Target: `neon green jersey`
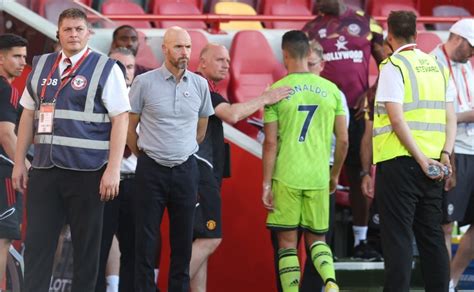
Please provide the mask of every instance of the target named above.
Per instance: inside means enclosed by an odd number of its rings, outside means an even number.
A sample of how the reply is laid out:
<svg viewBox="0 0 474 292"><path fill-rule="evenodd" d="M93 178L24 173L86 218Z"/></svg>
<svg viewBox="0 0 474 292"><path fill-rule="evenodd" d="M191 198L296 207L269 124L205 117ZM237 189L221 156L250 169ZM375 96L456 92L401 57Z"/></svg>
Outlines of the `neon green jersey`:
<svg viewBox="0 0 474 292"><path fill-rule="evenodd" d="M333 134L335 115L345 115L341 99L340 91L335 84L312 73L293 73L274 83L272 87L288 86L293 89L288 98L284 99L276 104L265 107L264 123L278 122L278 151L273 174L273 179L281 181L290 187L304 190L319 189L326 189L329 184L329 163L331 148L331 139Z"/></svg>

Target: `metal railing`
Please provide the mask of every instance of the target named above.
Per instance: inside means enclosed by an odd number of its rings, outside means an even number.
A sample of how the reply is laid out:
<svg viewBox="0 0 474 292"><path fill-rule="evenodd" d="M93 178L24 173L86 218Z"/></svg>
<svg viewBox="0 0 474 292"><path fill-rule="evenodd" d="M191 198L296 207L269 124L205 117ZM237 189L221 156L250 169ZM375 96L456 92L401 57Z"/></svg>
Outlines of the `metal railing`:
<svg viewBox="0 0 474 292"><path fill-rule="evenodd" d="M191 15L161 15L147 14L141 15L119 14L114 15L103 15L107 18L114 21L169 21L181 21L185 20L190 21L204 21L210 25L210 31L215 33L220 31L220 23L224 23L232 21L256 21L265 22L288 21L309 21L314 19L315 15L307 16L286 16L264 15L235 15L213 14ZM454 23L463 17L445 17L423 16L419 16L416 21L423 23ZM381 16L375 16L374 19L381 23L385 23L387 21L387 17ZM90 20L103 19L100 15L90 15Z"/></svg>

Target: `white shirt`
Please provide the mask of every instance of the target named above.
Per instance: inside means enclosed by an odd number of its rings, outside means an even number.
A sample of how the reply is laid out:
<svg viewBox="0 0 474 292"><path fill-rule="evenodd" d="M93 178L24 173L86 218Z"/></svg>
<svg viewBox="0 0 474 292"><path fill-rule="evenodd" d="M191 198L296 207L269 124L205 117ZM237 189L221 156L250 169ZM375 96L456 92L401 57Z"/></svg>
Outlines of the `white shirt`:
<svg viewBox="0 0 474 292"><path fill-rule="evenodd" d="M135 173L136 168L137 164L137 158L133 153L128 157L126 158L124 157L121 162L121 173L125 173L129 174L131 173ZM129 92L130 91L130 87L127 87L127 92ZM139 131L139 124L137 127L137 134Z"/></svg>
<svg viewBox="0 0 474 292"><path fill-rule="evenodd" d="M456 113L470 111L472 110L474 105L469 105L469 101L467 91L468 88L472 99L474 99L474 73L470 62L464 63L458 63L451 60L452 72L454 76L454 81L451 75L449 80L457 85L454 89L450 94L455 101L454 105ZM474 123L458 123L455 142L454 152L460 154L474 155ZM448 67L447 60L440 45L431 53L435 55L442 64ZM466 80L469 82L467 87L465 81L463 74L464 69ZM462 106L460 106L457 96L461 99Z"/></svg>
<svg viewBox="0 0 474 292"><path fill-rule="evenodd" d="M404 87L403 77L399 69L394 66L390 61L381 68L378 84L376 95L376 103L393 102L403 104L405 92ZM446 95L446 102L454 102L453 93L456 89L451 79L449 80ZM393 54L394 55L398 53L407 47L413 46L415 44L408 44L403 46L396 50ZM415 48L416 53L421 51Z"/></svg>
<svg viewBox="0 0 474 292"><path fill-rule="evenodd" d="M131 110L130 103L128 97L128 92L123 72L117 64L115 64L112 69L108 77L102 93L102 100L109 116L112 117ZM28 90L24 90L19 103L26 109L31 110L36 110L34 100ZM85 47L82 51L70 57L73 66L77 63L89 47ZM61 59L59 65L59 72L63 72L67 65L64 61L67 58L61 50Z"/></svg>

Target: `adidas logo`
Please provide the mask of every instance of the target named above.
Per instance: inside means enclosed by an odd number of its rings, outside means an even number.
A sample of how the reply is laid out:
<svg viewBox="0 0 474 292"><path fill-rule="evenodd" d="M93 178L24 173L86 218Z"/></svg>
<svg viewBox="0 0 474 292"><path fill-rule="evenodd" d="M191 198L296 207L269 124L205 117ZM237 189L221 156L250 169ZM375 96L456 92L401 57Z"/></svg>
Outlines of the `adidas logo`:
<svg viewBox="0 0 474 292"><path fill-rule="evenodd" d="M299 280L298 279L294 279L290 284L290 285L288 286L293 287L299 286Z"/></svg>

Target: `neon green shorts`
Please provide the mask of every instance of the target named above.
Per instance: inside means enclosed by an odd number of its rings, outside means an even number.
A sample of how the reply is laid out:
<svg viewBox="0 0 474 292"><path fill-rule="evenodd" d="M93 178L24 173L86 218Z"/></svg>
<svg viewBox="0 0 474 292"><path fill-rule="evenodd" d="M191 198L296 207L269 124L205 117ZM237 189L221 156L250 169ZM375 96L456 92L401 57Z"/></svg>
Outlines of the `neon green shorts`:
<svg viewBox="0 0 474 292"><path fill-rule="evenodd" d="M301 190L288 187L283 183L274 179L272 185L274 210L268 213L266 225L268 229L279 230L293 230L299 228L317 234L323 234L327 232L329 227L329 183L327 189L323 190Z"/></svg>

